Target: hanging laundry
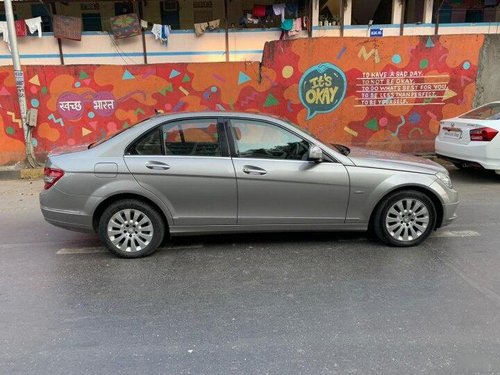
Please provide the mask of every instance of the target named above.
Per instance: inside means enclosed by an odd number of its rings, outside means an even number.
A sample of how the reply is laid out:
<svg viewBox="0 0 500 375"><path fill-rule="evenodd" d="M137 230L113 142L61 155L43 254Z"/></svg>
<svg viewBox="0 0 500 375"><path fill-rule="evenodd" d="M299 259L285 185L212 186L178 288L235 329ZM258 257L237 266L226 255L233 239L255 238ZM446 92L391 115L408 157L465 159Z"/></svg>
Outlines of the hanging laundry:
<svg viewBox="0 0 500 375"><path fill-rule="evenodd" d="M155 40L156 40L160 39L161 43L165 45L165 47L168 43L168 38L170 35L171 29L170 25L166 25L155 24L154 23L151 31L154 36L155 36Z"/></svg>
<svg viewBox="0 0 500 375"><path fill-rule="evenodd" d="M266 6L264 5L254 5L253 8L252 13L253 17L259 17L257 18L264 17L265 17L266 13Z"/></svg>
<svg viewBox="0 0 500 375"><path fill-rule="evenodd" d="M170 25L162 25L161 32L161 41L163 45L167 46L168 44L168 39L170 35L171 28Z"/></svg>
<svg viewBox="0 0 500 375"><path fill-rule="evenodd" d="M292 37L298 35L301 30L302 32L302 19L300 18L296 18L298 19L295 19L292 27L287 33L288 38L289 37Z"/></svg>
<svg viewBox="0 0 500 375"><path fill-rule="evenodd" d="M25 20L16 20L15 22L16 36L21 37L23 37L27 35L27 31L26 24L24 21Z"/></svg>
<svg viewBox="0 0 500 375"><path fill-rule="evenodd" d="M140 22L142 30L143 29L147 29L148 27L148 22L145 20L141 19Z"/></svg>
<svg viewBox="0 0 500 375"><path fill-rule="evenodd" d="M304 29L308 29L309 27L309 20L308 16L304 16L303 18L302 16L302 24L303 22L302 28Z"/></svg>
<svg viewBox="0 0 500 375"><path fill-rule="evenodd" d="M220 25L220 19L216 19L218 20L213 20L208 22L208 27L210 30L214 30L219 29Z"/></svg>
<svg viewBox="0 0 500 375"><path fill-rule="evenodd" d="M284 31L291 31L294 26L294 20L292 19L285 19L281 24L281 29Z"/></svg>
<svg viewBox="0 0 500 375"><path fill-rule="evenodd" d="M53 30L55 38L72 40L79 41L81 40L82 26L82 19L77 17L64 16L60 15L53 15Z"/></svg>
<svg viewBox="0 0 500 375"><path fill-rule="evenodd" d="M208 30L212 31L213 30L219 29L220 25L220 19L216 19L208 22L198 23L194 24L194 28L196 36L198 36L198 37L202 35Z"/></svg>
<svg viewBox="0 0 500 375"><path fill-rule="evenodd" d="M34 17L36 18L26 19L24 20L29 29L30 33L33 34L38 31L38 37L41 38L42 36L42 18L40 17Z"/></svg>
<svg viewBox="0 0 500 375"><path fill-rule="evenodd" d="M131 13L110 18L111 28L112 33L115 39L121 39L141 35L141 28L137 14Z"/></svg>
<svg viewBox="0 0 500 375"><path fill-rule="evenodd" d="M203 23L195 23L194 26L195 33L198 37L204 34L209 25L207 24L209 23L205 22Z"/></svg>
<svg viewBox="0 0 500 375"><path fill-rule="evenodd" d="M285 7L286 7L284 3L280 4L275 4L272 6L275 15L279 15L281 17L281 21L282 23L285 19Z"/></svg>
<svg viewBox="0 0 500 375"><path fill-rule="evenodd" d="M0 21L0 33L4 34L3 35L3 41L7 43L9 46L9 50L10 48L9 34L8 31L7 22L5 21Z"/></svg>
<svg viewBox="0 0 500 375"><path fill-rule="evenodd" d="M153 24L151 32L155 36L155 40L157 40L161 38L162 26L163 25L157 24Z"/></svg>

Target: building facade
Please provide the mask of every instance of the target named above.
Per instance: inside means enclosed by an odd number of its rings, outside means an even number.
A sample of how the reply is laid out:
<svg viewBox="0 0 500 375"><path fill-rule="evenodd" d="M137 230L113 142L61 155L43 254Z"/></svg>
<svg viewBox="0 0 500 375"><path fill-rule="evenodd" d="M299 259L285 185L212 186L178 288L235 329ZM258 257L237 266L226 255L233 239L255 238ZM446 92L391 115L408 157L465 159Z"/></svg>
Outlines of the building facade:
<svg viewBox="0 0 500 375"><path fill-rule="evenodd" d="M31 36L18 39L22 64L27 65L115 64L120 65L171 62L261 61L265 42L281 39L281 16L269 12L262 17L253 17L259 7L271 7L277 0L182 0L100 1L14 1L14 15L18 20L42 17L42 39ZM302 29L292 38L323 37L363 37L419 35L482 34L497 34L500 30L500 7L497 0L298 0L288 3L293 11L285 15L302 19ZM119 40L110 35L110 19L116 15L134 13L148 25L144 30L144 39L140 36ZM52 18L55 14L82 18L83 28L81 42L54 38ZM151 32L152 24L170 25L172 30L166 45L157 39ZM193 25L219 19L219 28L208 30L201 36L196 35ZM11 61L8 43L0 43L0 65L10 65ZM0 21L6 18L0 5Z"/></svg>
<svg viewBox="0 0 500 375"><path fill-rule="evenodd" d="M500 39L497 20L498 2L454 0L435 2L431 0L359 0L298 2L291 6L278 4L276 16L273 6L262 1L228 0L163 2L144 0L140 2L14 2L17 21L36 19L40 21L41 34L18 38L25 80L25 89L28 108L36 110L38 119L32 142L37 154L42 158L55 147L88 144L131 125L158 111L168 112L209 110L269 113L285 118L310 131L325 142L414 153L431 152L441 119L455 116L488 101L500 99L497 57L500 53ZM12 164L25 158L24 138L10 53L7 42L0 42L0 148L0 165ZM110 19L121 14L136 14L146 27L135 36L118 38L110 30ZM55 15L69 16L82 21L83 31L78 40L56 38L53 30ZM300 19L303 30L284 34L280 11L285 7L285 20ZM170 25L168 38L155 39L153 24ZM197 35L193 25L217 21L213 29Z"/></svg>

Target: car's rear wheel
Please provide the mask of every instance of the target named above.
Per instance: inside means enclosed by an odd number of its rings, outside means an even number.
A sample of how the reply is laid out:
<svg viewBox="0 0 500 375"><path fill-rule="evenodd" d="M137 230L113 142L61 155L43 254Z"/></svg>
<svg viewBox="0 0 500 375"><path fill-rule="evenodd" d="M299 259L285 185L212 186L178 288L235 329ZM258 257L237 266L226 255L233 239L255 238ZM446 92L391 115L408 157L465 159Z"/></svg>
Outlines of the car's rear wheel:
<svg viewBox="0 0 500 375"><path fill-rule="evenodd" d="M373 228L376 235L379 239L388 244L393 246L404 247L415 246L423 242L431 233L435 226L436 220L436 210L433 202L426 194L417 191L409 190L394 193L383 200L376 209L373 219Z"/></svg>
<svg viewBox="0 0 500 375"><path fill-rule="evenodd" d="M126 258L134 258L143 257L152 254L160 245L164 237L165 229L161 215L154 208L147 204L138 200L128 199L119 201L113 203L105 209L99 221L99 235L102 241L111 252L118 256Z"/></svg>

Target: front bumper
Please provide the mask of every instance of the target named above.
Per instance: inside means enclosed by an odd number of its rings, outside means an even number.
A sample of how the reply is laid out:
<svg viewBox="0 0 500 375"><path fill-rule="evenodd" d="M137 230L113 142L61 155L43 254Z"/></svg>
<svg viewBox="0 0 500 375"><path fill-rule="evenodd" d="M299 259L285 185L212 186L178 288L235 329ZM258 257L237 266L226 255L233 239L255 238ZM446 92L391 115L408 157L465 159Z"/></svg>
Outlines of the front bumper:
<svg viewBox="0 0 500 375"><path fill-rule="evenodd" d="M437 194L438 194L442 203L443 215L441 222L442 223L438 223L437 228L442 227L448 225L457 218L456 210L459 204L459 198L458 193L455 189L451 189L443 184L441 181L437 180L429 186Z"/></svg>
<svg viewBox="0 0 500 375"><path fill-rule="evenodd" d="M452 203L443 205L443 219L441 225L441 227L449 225L449 224L457 218L457 216L456 212L459 202L457 201L456 203Z"/></svg>

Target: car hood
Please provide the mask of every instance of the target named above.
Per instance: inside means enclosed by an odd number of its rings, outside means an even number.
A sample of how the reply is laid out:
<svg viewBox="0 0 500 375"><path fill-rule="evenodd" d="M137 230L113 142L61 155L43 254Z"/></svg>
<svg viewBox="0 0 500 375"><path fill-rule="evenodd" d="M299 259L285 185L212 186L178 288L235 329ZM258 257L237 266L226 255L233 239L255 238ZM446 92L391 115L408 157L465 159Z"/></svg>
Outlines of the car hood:
<svg viewBox="0 0 500 375"><path fill-rule="evenodd" d="M356 147L352 147L349 155L348 156L355 165L362 167L388 169L412 172L434 174L437 172L445 172L446 170L443 166L428 159L411 155L393 152L374 150Z"/></svg>

